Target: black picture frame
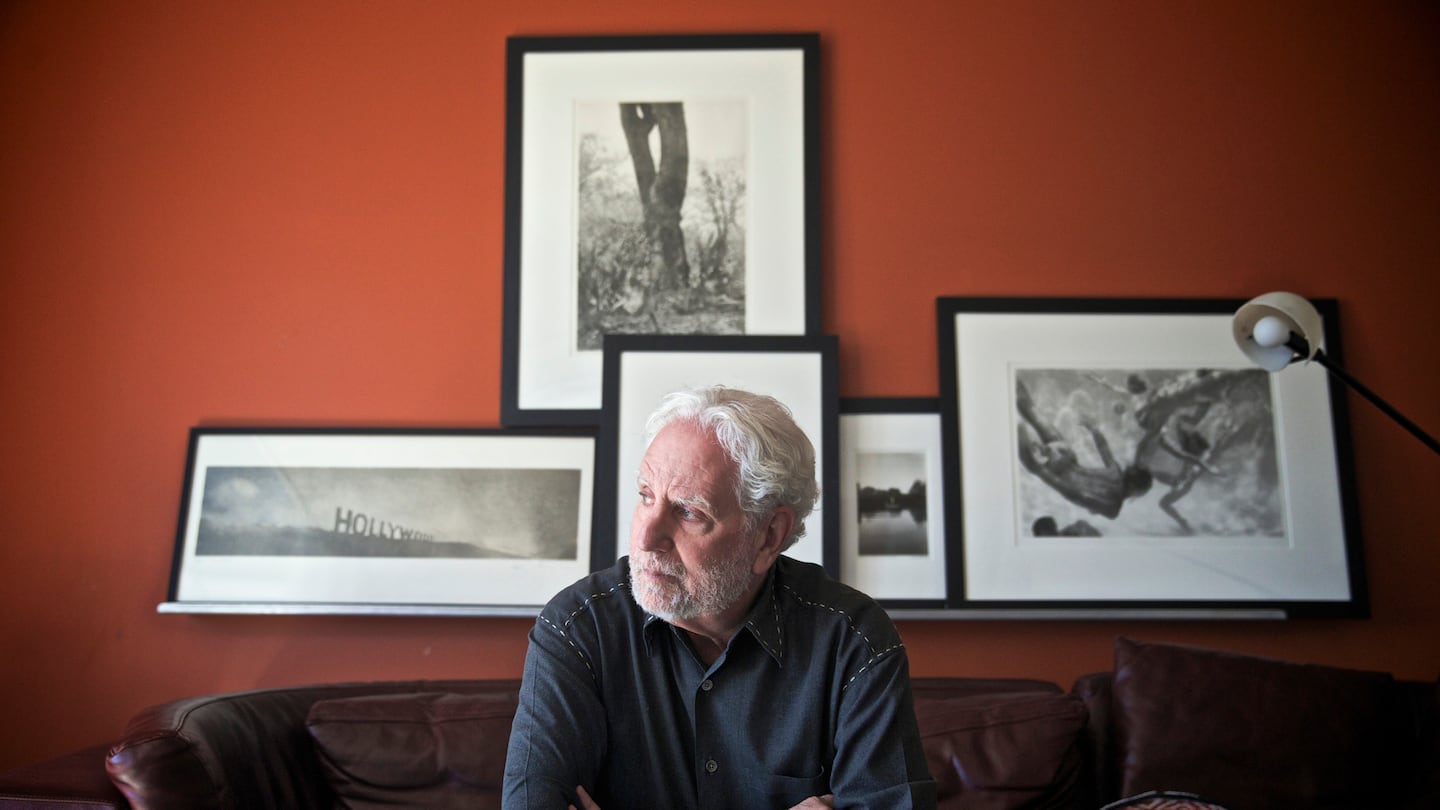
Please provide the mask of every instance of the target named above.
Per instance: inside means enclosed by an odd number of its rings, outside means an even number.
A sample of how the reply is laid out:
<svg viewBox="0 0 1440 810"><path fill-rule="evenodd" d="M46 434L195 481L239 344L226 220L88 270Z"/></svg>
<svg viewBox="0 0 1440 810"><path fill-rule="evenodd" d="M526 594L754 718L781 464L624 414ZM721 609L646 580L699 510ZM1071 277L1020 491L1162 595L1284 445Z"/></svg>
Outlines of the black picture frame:
<svg viewBox="0 0 1440 810"><path fill-rule="evenodd" d="M510 426L599 425L604 333L732 333L751 335L819 335L820 330L819 34L811 33L653 36L510 37L507 44L505 228L501 401L501 423ZM641 159L615 160L621 149L632 156L619 111L639 98L685 105L688 172L673 170L694 209L682 208L681 233L669 244L705 245L686 266L673 259L653 262L636 252L646 240L635 169ZM668 164L653 146L645 165L663 176ZM619 190L633 184L633 207Z"/></svg>
<svg viewBox="0 0 1440 810"><path fill-rule="evenodd" d="M891 611L931 611L943 609L952 602L947 563L948 540L945 528L944 446L940 423L939 397L844 397L839 403L840 471L839 551L841 580L869 595ZM881 488L891 492L886 502L876 503ZM915 483L923 483L923 491L917 491Z"/></svg>
<svg viewBox="0 0 1440 810"><path fill-rule="evenodd" d="M194 427L190 433L168 598L160 613L291 613L429 615L534 615L552 595L594 569L593 518L596 441L595 430L549 430L256 427Z"/></svg>
<svg viewBox="0 0 1440 810"><path fill-rule="evenodd" d="M600 432L595 521L595 545L597 560L608 555L612 562L629 548L629 518L635 501L634 479L645 448L644 423L666 393L693 386L726 385L773 396L785 404L814 444L821 498L806 522L806 534L786 555L822 565L832 577L838 577L837 513L838 509L838 339L834 336L648 336L610 335L605 338L604 424Z"/></svg>
<svg viewBox="0 0 1440 810"><path fill-rule="evenodd" d="M1243 299L940 297L936 302L938 339L952 581L960 584L964 608L1207 612L1217 617L1367 617L1369 606L1355 496L1344 388L1317 365L1296 365L1276 375L1254 368L1233 343L1230 320ZM1326 352L1338 357L1340 330L1335 300L1312 299L1323 318ZM1076 488L1073 467L1104 468L1105 487ZM1112 465L1098 451L1103 437ZM1150 490L1136 491L1148 476Z"/></svg>

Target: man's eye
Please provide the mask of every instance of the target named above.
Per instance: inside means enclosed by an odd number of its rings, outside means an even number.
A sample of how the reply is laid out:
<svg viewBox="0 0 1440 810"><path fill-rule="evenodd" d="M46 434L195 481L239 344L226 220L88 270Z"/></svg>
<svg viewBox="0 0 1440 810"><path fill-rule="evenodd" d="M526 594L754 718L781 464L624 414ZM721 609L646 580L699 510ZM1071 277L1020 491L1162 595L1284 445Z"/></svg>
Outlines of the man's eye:
<svg viewBox="0 0 1440 810"><path fill-rule="evenodd" d="M639 497L639 500L644 504L648 505L652 502L653 498L647 491L642 490L638 493Z"/></svg>

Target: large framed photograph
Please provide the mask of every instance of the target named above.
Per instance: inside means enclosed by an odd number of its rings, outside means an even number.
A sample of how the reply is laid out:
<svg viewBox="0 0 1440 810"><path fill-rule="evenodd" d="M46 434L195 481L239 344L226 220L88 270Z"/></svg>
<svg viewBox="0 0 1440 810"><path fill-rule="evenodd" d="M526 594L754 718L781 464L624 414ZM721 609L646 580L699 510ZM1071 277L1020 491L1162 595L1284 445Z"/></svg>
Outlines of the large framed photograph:
<svg viewBox="0 0 1440 810"><path fill-rule="evenodd" d="M409 430L194 428L190 435L186 480L176 541L167 612L481 613L509 608L533 612L555 593L591 571L595 433Z"/></svg>
<svg viewBox="0 0 1440 810"><path fill-rule="evenodd" d="M511 38L507 42L507 98L504 310L501 421L507 425L599 425L605 334L814 335L820 332L818 146L818 35L812 34Z"/></svg>
<svg viewBox="0 0 1440 810"><path fill-rule="evenodd" d="M608 554L612 561L628 554L631 518L638 498L635 480L646 448L645 423L667 393L686 388L721 385L772 396L787 406L816 449L816 470L821 490L820 501L805 522L805 534L785 555L824 566L832 577L838 577L836 530L837 500L837 339L833 336L801 337L734 337L712 336L663 337L611 335L605 341L604 425L600 433L599 465L602 470L596 492L596 558Z"/></svg>
<svg viewBox="0 0 1440 810"><path fill-rule="evenodd" d="M889 608L914 609L943 609L948 598L943 475L943 449L938 398L844 398L840 400L840 579L873 597Z"/></svg>
<svg viewBox="0 0 1440 810"><path fill-rule="evenodd" d="M1040 299L940 298L937 303L943 430L946 450L947 524L967 605L1273 610L1280 616L1365 616L1368 603L1355 511L1343 391L1319 365L1298 365L1274 375L1252 366L1232 341L1231 318L1243 301L1223 299ZM1320 300L1327 352L1338 351L1338 322L1334 301Z"/></svg>

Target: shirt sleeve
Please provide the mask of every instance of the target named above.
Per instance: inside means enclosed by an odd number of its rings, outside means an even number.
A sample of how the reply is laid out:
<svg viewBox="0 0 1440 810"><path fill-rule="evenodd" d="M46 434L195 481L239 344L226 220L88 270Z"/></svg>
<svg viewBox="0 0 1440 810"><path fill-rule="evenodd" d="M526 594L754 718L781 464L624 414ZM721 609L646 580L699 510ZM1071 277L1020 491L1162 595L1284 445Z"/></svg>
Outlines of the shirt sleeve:
<svg viewBox="0 0 1440 810"><path fill-rule="evenodd" d="M573 788L581 784L593 793L602 755L608 749L604 709L592 669L584 654L562 628L542 613L529 637L519 701L508 745L502 795L502 810L563 810L570 804L579 805Z"/></svg>
<svg viewBox="0 0 1440 810"><path fill-rule="evenodd" d="M937 802L937 789L926 764L914 712L907 658L904 647L897 647L884 655L851 680L842 695L835 739L836 751L832 767L831 788L836 798L835 808L877 810L934 810Z"/></svg>

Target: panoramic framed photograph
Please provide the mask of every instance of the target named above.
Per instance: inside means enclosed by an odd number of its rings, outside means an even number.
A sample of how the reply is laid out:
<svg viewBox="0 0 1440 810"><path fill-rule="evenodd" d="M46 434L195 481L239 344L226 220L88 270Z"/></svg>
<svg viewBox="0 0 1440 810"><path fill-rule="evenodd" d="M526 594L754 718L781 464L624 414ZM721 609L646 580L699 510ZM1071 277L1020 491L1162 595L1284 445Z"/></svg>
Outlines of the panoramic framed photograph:
<svg viewBox="0 0 1440 810"><path fill-rule="evenodd" d="M197 428L191 431L169 598L173 606L204 604L219 612L257 612L257 606L320 612L432 612L445 607L542 606L553 594L591 571L595 434L495 431Z"/></svg>
<svg viewBox="0 0 1440 810"><path fill-rule="evenodd" d="M674 335L816 335L820 333L818 146L818 34L749 35L513 37L507 41L507 96L504 289L501 423L508 425L599 425L602 402L603 340L607 334Z"/></svg>
<svg viewBox="0 0 1440 810"><path fill-rule="evenodd" d="M1224 299L1065 299L938 298L937 306L948 531L966 604L1272 609L1284 616L1364 616L1368 602L1355 509L1344 391L1318 364L1299 364L1273 375L1252 365L1233 342L1230 320L1243 301ZM1339 351L1337 311L1333 300L1317 300L1324 321L1326 352Z"/></svg>
<svg viewBox="0 0 1440 810"><path fill-rule="evenodd" d="M598 454L601 471L596 492L596 557L614 560L628 555L631 519L638 497L635 481L648 441L644 424L666 394L686 388L722 385L771 396L786 405L815 448L820 500L805 522L805 534L784 554L795 559L823 565L832 577L838 577L837 502L837 366L838 342L835 336L799 337L741 337L707 336L666 337L610 335L605 340L604 418Z"/></svg>
<svg viewBox="0 0 1440 810"><path fill-rule="evenodd" d="M948 595L943 475L943 453L938 398L842 398L839 411L840 461L840 579L879 600L884 606L899 608L944 608Z"/></svg>

